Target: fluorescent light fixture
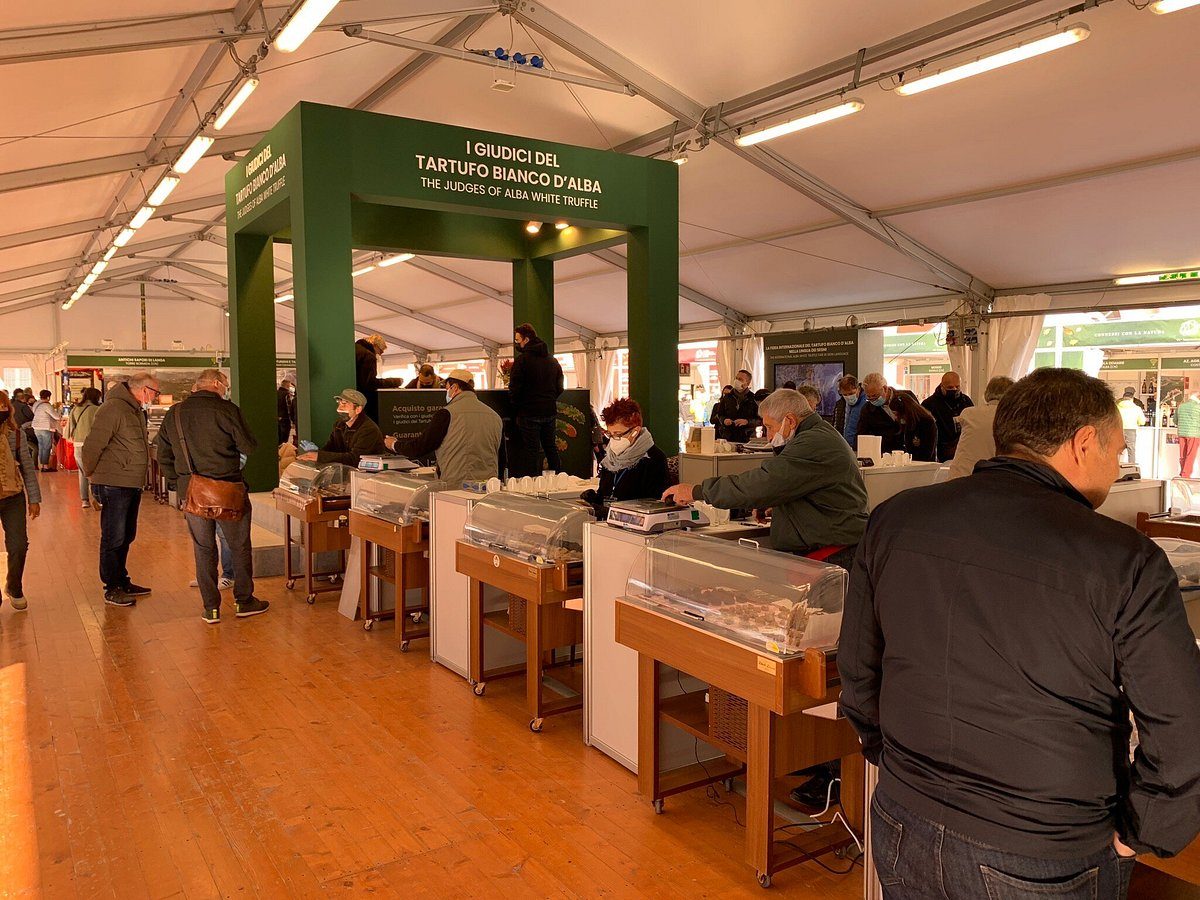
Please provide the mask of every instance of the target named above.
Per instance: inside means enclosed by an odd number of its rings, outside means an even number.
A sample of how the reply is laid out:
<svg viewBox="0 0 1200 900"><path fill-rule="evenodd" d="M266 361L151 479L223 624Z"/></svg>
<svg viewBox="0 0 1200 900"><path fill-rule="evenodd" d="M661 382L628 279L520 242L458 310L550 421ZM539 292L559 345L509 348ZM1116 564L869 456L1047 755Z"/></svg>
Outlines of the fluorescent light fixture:
<svg viewBox="0 0 1200 900"><path fill-rule="evenodd" d="M358 277L372 271L376 268L376 265L370 264L355 270L351 272L352 277Z"/></svg>
<svg viewBox="0 0 1200 900"><path fill-rule="evenodd" d="M260 81L255 76L246 80L221 111L212 126L216 130L221 131L259 85Z"/></svg>
<svg viewBox="0 0 1200 900"><path fill-rule="evenodd" d="M112 259L115 255L118 248L115 246L111 246L102 258L106 262Z"/></svg>
<svg viewBox="0 0 1200 900"><path fill-rule="evenodd" d="M294 294L290 293L286 293L275 297L273 301L277 304L285 303L294 299Z"/></svg>
<svg viewBox="0 0 1200 900"><path fill-rule="evenodd" d="M123 247L131 240L135 233L135 229L130 227L125 227L113 241L114 246L118 248Z"/></svg>
<svg viewBox="0 0 1200 900"><path fill-rule="evenodd" d="M214 138L199 133L189 144L174 164L173 168L176 173L185 174L191 170L194 166L205 154L214 142Z"/></svg>
<svg viewBox="0 0 1200 900"><path fill-rule="evenodd" d="M274 47L281 52L288 53L295 51L309 36L337 4L338 0L306 0L292 17L274 40Z"/></svg>
<svg viewBox="0 0 1200 900"><path fill-rule="evenodd" d="M542 222L530 221L525 227L525 229L529 234L534 235L538 234L542 227Z"/></svg>
<svg viewBox="0 0 1200 900"><path fill-rule="evenodd" d="M414 254L408 253L401 253L379 260L378 267L387 267L410 260L414 258Z"/></svg>
<svg viewBox="0 0 1200 900"><path fill-rule="evenodd" d="M92 274L97 276L102 273L109 263L104 260L99 260L94 266L91 271Z"/></svg>
<svg viewBox="0 0 1200 900"><path fill-rule="evenodd" d="M1200 281L1200 269L1187 271L1120 277L1114 280L1114 285L1123 286L1145 284L1162 284L1189 281Z"/></svg>
<svg viewBox="0 0 1200 900"><path fill-rule="evenodd" d="M738 136L734 142L740 147L750 146L788 134L841 118L855 113L865 108L865 102L856 98L851 98L836 106L746 134ZM676 159L677 164L682 164Z"/></svg>
<svg viewBox="0 0 1200 900"><path fill-rule="evenodd" d="M1155 14L1166 14L1189 8L1200 4L1200 0L1160 0L1150 6L1152 10Z"/></svg>
<svg viewBox="0 0 1200 900"><path fill-rule="evenodd" d="M1076 24L1051 36L1016 46L1007 50L900 85L895 92L907 96L919 93L1028 59L1081 42L1090 36L1090 29L1085 24Z"/></svg>
<svg viewBox="0 0 1200 900"><path fill-rule="evenodd" d="M136 230L143 226L153 215L155 211L154 207L148 205L141 208L128 224L129 228Z"/></svg>
<svg viewBox="0 0 1200 900"><path fill-rule="evenodd" d="M161 205L180 182L180 178L167 175L161 179L148 198L146 202L149 207L157 207Z"/></svg>
<svg viewBox="0 0 1200 900"><path fill-rule="evenodd" d="M83 280L82 284L90 287L96 280L98 276L93 273L89 273Z"/></svg>

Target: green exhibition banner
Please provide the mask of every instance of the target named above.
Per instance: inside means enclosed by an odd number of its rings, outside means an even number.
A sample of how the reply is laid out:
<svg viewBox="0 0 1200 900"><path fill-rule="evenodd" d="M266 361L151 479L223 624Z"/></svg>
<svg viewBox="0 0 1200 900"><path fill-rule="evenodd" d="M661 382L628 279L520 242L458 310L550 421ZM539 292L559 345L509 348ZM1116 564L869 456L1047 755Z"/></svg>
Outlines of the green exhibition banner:
<svg viewBox="0 0 1200 900"><path fill-rule="evenodd" d="M678 167L664 160L304 102L293 108L226 175L231 352L234 392L262 445L274 441L274 242L292 244L299 433L304 437L325 436L333 425L333 410L325 399L355 380L352 254L365 252L429 254L509 262L512 267L513 324L529 321L554 349L554 262L620 244L627 245L627 318L630 352L630 394L641 405L647 426L657 433L675 434L677 417L678 249ZM273 458L259 453L247 465L248 479L257 491L270 487L278 476ZM384 337L421 358L430 352L400 335ZM531 233L525 229L529 221L543 224Z"/></svg>
<svg viewBox="0 0 1200 900"><path fill-rule="evenodd" d="M1160 367L1163 370L1170 370L1175 371L1200 369L1200 356L1185 356L1181 357L1162 357Z"/></svg>
<svg viewBox="0 0 1200 900"><path fill-rule="evenodd" d="M559 399L556 429L556 445L561 455L564 471L582 478L591 478L594 473L590 426L590 391L583 389L567 389ZM435 413L445 406L445 391L440 389L384 389L379 391L379 425L385 433L404 439L419 436L431 422ZM480 400L499 414L504 423L506 444L510 444L516 437L515 427L508 390L477 390Z"/></svg>
<svg viewBox="0 0 1200 900"><path fill-rule="evenodd" d="M1120 321L1062 327L1062 347L1102 347L1153 344L1187 343L1194 344L1200 343L1200 320L1194 319L1155 321L1151 320L1136 322Z"/></svg>
<svg viewBox="0 0 1200 900"><path fill-rule="evenodd" d="M103 354L85 355L67 354L67 366L81 368L125 368L139 370L149 370L161 368L195 368L199 369L210 368L220 364L220 357L215 355L203 356L177 356L157 355Z"/></svg>
<svg viewBox="0 0 1200 900"><path fill-rule="evenodd" d="M1113 358L1105 359L1101 365L1101 371L1152 371L1158 369L1158 357L1152 358Z"/></svg>

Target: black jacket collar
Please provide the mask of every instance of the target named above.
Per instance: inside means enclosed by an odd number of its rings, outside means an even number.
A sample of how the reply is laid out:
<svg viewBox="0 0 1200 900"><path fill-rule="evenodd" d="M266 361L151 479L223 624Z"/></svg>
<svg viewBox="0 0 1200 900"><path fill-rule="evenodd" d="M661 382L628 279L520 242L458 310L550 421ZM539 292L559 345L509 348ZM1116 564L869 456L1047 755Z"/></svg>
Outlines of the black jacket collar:
<svg viewBox="0 0 1200 900"><path fill-rule="evenodd" d="M974 473L1001 473L1015 475L1064 495L1090 509L1094 508L1091 502L1057 471L1048 465L1020 458L1000 456L977 463Z"/></svg>

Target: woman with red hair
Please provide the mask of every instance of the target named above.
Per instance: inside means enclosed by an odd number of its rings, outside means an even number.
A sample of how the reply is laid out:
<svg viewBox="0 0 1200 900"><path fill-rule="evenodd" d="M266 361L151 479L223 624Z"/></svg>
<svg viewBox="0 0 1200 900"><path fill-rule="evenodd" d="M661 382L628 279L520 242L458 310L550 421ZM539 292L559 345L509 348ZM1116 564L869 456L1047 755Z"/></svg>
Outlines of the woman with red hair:
<svg viewBox="0 0 1200 900"><path fill-rule="evenodd" d="M669 485L667 459L663 451L656 447L650 431L644 427L641 409L633 399L621 398L605 408L601 414L608 439L606 453L600 464L600 490L585 492L582 498L594 506L599 517L604 516L604 507L612 502L636 499L658 499Z"/></svg>

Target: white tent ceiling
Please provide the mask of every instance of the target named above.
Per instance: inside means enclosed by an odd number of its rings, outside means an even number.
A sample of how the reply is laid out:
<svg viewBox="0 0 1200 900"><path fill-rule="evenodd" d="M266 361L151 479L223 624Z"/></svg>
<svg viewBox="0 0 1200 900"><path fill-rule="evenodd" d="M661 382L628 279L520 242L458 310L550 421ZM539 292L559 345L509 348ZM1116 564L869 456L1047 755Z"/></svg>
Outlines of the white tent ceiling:
<svg viewBox="0 0 1200 900"><path fill-rule="evenodd" d="M713 0L614 1L552 0L551 11L504 2L342 0L321 30L290 56L272 51L258 66L262 85L180 186L89 293L67 313L57 308L108 241L239 71L232 54L248 59L294 4L266 0L118 0L98 22L96 4L63 0L53 4L8 4L0 22L0 348L96 347L104 337L130 348L140 340L138 293L148 291L147 346L224 346L223 152L246 150L300 99L592 146L661 154L677 119L678 139L693 141L680 181L681 322L692 325L730 316L752 318L951 295L954 269L974 277L982 293L1069 282L1107 282L1117 275L1200 265L1200 120L1190 114L1199 66L1200 8L1160 17L1123 0L1108 0L1076 17L1091 26L1091 38L1077 46L915 97L902 97L873 82L853 90L867 105L858 115L767 143L758 157L720 143L731 125L788 118L782 111L851 82L844 65L796 83L796 77L869 49L860 73L864 80L1056 13L1065 3L1007 2L769 0L738 8ZM431 258L370 273L355 281L357 323L437 353L511 338L510 271L498 263ZM337 26L361 22L370 29L428 42L540 52L559 71L634 85L636 97L517 75L517 90L497 94L488 68L349 37ZM620 255L567 260L556 267L559 339L624 330L625 287ZM924 246L888 243L847 221L857 211ZM793 186L809 174L840 193L844 214ZM720 106L724 124L711 143L685 112ZM279 248L277 278L286 282L290 253ZM890 56L881 46L921 31ZM1048 20L1028 35L1047 35L1056 26ZM408 70L402 84L375 91ZM1001 38L998 49L1028 36Z"/></svg>

